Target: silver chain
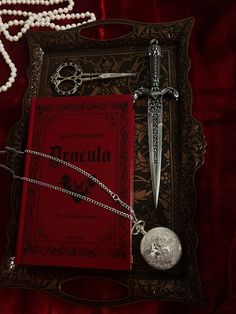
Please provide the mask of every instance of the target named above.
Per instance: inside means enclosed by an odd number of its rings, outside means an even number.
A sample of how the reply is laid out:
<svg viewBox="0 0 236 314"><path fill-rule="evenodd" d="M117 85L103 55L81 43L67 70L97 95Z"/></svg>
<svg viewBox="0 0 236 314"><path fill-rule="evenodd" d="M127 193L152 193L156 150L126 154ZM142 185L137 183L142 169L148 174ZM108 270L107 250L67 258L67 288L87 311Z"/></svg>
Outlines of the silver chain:
<svg viewBox="0 0 236 314"><path fill-rule="evenodd" d="M23 180L24 181L42 186L48 188L64 193L68 194L75 197L79 198L95 205L103 208L108 210L112 212L120 215L124 217L132 220L133 219L132 216L126 213L120 211L114 208L102 203L85 196L75 192L62 188L58 186L53 185L45 182L36 180L31 178L16 176L18 175L13 175L14 178Z"/></svg>
<svg viewBox="0 0 236 314"><path fill-rule="evenodd" d="M117 202L123 207L127 209L132 214L128 214L112 207L108 205L95 200L75 192L54 185L49 183L26 177L21 177L15 174L15 172L10 168L2 164L0 166L6 170L12 173L13 178L23 180L21 181L26 181L30 183L35 184L51 189L70 195L76 197L100 207L110 211L123 217L130 219L133 223L132 233L137 234L140 232L144 234L145 233L144 228L145 224L143 220L138 220L132 207L131 207L123 201L121 200L119 196L109 189L106 185L96 178L89 173L82 169L65 161L44 153L32 150L27 149L23 151L17 149L6 145L5 151L0 151L0 154L8 151L12 151L19 154L26 154L26 153L34 155L48 159L64 165L82 174L90 179L94 182L109 194L115 202Z"/></svg>

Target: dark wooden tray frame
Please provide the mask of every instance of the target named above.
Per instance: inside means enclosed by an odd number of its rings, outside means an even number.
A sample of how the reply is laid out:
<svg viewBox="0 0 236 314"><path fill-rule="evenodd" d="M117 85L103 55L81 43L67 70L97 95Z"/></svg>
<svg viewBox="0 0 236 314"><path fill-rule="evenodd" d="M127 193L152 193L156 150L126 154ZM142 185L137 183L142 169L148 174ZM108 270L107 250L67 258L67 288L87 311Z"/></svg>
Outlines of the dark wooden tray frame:
<svg viewBox="0 0 236 314"><path fill-rule="evenodd" d="M162 172L160 199L160 208L158 216L153 210L147 147L146 99L140 99L135 106L135 172L134 181L135 209L138 215L145 218L148 227L153 227L159 225L170 227L179 234L183 245L183 256L174 269L164 272L156 271L147 266L140 256L138 245L140 239L136 237L133 245L134 263L133 270L129 272L46 267L20 267L15 265L14 258L22 183L18 181L14 182L12 192L13 217L8 230L8 244L4 259L0 265L0 288L12 287L27 288L41 290L79 304L94 306L108 306L119 305L144 300L160 299L191 303L200 305L204 303L204 299L197 269L196 254L197 240L193 224L193 217L196 207L196 199L194 183L194 176L196 171L203 163L205 144L200 124L192 117L191 110L192 95L187 76L190 64L187 52L190 33L194 19L190 18L176 22L163 24L149 24L125 20L108 20L96 22L67 31L53 32L30 32L28 36L31 59L29 70L29 87L24 98L22 116L20 120L12 130L8 140L8 144L21 149L25 147L31 97L46 96L51 97L56 96L49 82L49 77L58 64L67 60L79 62L82 67L89 71L101 71L101 66L106 66L106 70L127 71L127 66L133 71L139 72L137 78L129 80L128 85L119 80L99 85L97 83L85 85L77 94L82 95L116 93L130 93L140 86L150 86L147 48L151 39L157 38L163 47L162 84L176 87L180 93L180 98L177 104L172 99L166 99L165 104L164 121L167 126L164 131L163 156L163 162L166 170ZM98 278L110 280L127 288L128 294L121 298L113 300L79 298L72 294L65 294L61 289L61 285L68 280L80 283L81 278ZM81 35L81 30L86 30L103 25L121 25L132 26L131 32L119 38L102 41L86 38ZM22 174L25 162L21 156L12 153L8 155L9 165L18 173Z"/></svg>

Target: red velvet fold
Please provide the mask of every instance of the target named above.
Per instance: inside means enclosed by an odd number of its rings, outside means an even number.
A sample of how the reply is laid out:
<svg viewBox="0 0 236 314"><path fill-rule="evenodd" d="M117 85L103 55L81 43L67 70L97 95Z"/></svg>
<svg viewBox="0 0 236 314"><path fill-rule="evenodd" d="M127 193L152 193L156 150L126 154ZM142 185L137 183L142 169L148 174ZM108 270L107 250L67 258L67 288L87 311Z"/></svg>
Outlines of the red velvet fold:
<svg viewBox="0 0 236 314"><path fill-rule="evenodd" d="M235 69L236 29L235 20L236 2L232 0L201 0L195 1L147 0L143 1L139 0L95 0L89 1L81 0L76 2L76 11L95 11L97 18L122 18L147 22L166 22L185 18L191 16L195 17L195 23L190 41L189 52L192 64L189 77L193 92L193 114L202 124L207 143L205 159L205 164L196 174L196 184L198 201L195 219L195 224L199 242L197 253L200 275L208 304L202 308L187 305L156 301L144 302L109 309L105 308L98 309L86 307L82 307L62 301L52 296L33 291L26 291L14 289L0 290L0 314L86 314L95 313L110 314L127 313L170 314L174 313L189 314L230 314L236 311L236 241L235 178L235 163L236 159L235 136L236 114ZM25 38L18 43L7 42L1 37L18 69L18 76L13 87L5 93L0 94L0 147L3 147L11 126L20 118L22 99L28 85L27 68L30 61ZM6 242L6 225L10 218L10 202L11 178L1 169L0 174L0 252L2 256ZM8 69L0 57L0 83L8 76ZM100 33L101 38L106 38L105 27L104 32Z"/></svg>

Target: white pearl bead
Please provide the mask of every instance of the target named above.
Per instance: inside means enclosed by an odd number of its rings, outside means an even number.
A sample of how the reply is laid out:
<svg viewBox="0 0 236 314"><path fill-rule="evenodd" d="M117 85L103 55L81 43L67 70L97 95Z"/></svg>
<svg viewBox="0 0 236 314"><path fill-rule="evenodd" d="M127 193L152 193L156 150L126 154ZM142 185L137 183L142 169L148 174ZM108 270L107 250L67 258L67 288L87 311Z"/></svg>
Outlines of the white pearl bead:
<svg viewBox="0 0 236 314"><path fill-rule="evenodd" d="M29 28L34 26L39 27L50 27L51 29L62 30L73 28L82 23L74 23L60 26L50 21L57 20L65 19L67 20L84 18L87 17L87 21L83 21L83 24L96 20L95 14L88 11L85 13L68 13L72 11L75 3L74 0L67 0L67 5L63 7L56 9L47 11L43 11L36 13L29 11L6 9L0 10L0 17L3 15L16 16L23 16L27 18L22 20L15 19L11 20L6 23L2 22L1 17L0 20L0 33L2 32L6 39L12 42L14 41L18 41ZM0 92L5 91L12 86L15 80L17 74L17 70L14 64L11 60L3 45L2 41L0 39L0 52L10 69L10 75L7 81L4 85L0 86ZM66 2L63 0L0 0L0 7L5 4L10 5L20 4L35 5L43 5L47 6ZM8 29L13 26L17 26L18 25L23 26L19 32L15 35L10 35Z"/></svg>
<svg viewBox="0 0 236 314"><path fill-rule="evenodd" d="M16 38L17 36L17 40L19 40L19 38L21 38L23 34L21 33L23 32L18 32Z"/></svg>

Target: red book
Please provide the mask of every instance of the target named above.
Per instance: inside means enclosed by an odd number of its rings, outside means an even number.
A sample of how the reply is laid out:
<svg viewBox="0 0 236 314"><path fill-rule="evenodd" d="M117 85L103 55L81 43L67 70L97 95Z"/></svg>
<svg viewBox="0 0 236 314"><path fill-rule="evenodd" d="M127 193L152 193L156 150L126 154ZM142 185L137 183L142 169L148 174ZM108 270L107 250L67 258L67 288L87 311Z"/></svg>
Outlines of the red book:
<svg viewBox="0 0 236 314"><path fill-rule="evenodd" d="M133 194L133 103L131 95L114 95L110 96L97 96L36 98L32 100L29 124L27 149L42 152L66 161L85 170L102 182L128 204L132 206ZM63 266L68 267L127 270L131 268L132 257L131 250L131 220L75 197L37 185L30 183L24 182L23 186L16 252L16 263L23 265ZM79 193L127 213L126 209L115 203L103 189L85 176L65 166L41 157L32 155L26 153L24 176L55 185Z"/></svg>

